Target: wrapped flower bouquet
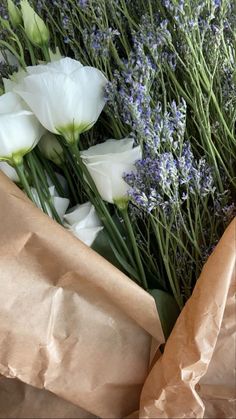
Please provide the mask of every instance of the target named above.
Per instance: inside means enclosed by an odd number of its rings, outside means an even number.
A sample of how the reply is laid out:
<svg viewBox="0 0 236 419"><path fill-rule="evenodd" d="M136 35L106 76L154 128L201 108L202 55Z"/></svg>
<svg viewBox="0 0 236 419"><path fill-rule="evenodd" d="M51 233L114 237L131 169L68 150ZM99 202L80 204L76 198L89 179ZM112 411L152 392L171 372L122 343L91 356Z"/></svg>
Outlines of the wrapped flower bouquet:
<svg viewBox="0 0 236 419"><path fill-rule="evenodd" d="M236 148L235 125L236 117L235 56L236 10L231 1L93 0L18 1L9 0L0 7L0 90L0 209L1 213L0 242L0 417L105 418L233 418L235 413L235 304L235 160Z"/></svg>

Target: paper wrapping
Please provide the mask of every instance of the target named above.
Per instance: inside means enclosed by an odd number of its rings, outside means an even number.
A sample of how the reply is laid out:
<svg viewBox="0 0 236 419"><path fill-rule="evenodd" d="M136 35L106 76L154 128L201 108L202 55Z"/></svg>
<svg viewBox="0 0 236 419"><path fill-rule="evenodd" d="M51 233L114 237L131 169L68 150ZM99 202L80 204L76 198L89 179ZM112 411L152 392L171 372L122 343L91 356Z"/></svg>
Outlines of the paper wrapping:
<svg viewBox="0 0 236 419"><path fill-rule="evenodd" d="M164 355L160 356L159 347L164 340L158 315L153 298L107 262L34 207L19 189L3 176L0 176L0 210L2 222L0 226L0 374L5 375L0 380L0 417L13 418L31 417L78 418L94 417L109 418L123 418L127 416L135 418L226 418L235 417L235 302L234 298L235 234L235 220L229 227L207 263L191 297L181 314L165 347Z"/></svg>
<svg viewBox="0 0 236 419"><path fill-rule="evenodd" d="M236 389L235 384L236 350L236 316L235 293L236 286L235 271L236 249L236 222L235 218L228 228L212 254L208 260L196 285L192 295L182 311L166 344L164 354L156 363L152 369L144 385L141 398L140 418L235 418L236 408Z"/></svg>
<svg viewBox="0 0 236 419"><path fill-rule="evenodd" d="M45 390L38 389L22 382L16 379L9 379L2 376L0 378L0 418L18 418L22 419L35 418L46 418L50 419L59 418L66 418L75 419L73 418L90 419L95 418L95 416L72 404L56 396L52 393Z"/></svg>
<svg viewBox="0 0 236 419"><path fill-rule="evenodd" d="M97 416L113 418L124 417L138 407L140 394L152 356L164 340L163 334L154 299L121 272L36 208L14 184L1 174L0 183L0 212L2 223L0 223L0 374L10 378L16 378L35 387L48 390L56 395Z"/></svg>

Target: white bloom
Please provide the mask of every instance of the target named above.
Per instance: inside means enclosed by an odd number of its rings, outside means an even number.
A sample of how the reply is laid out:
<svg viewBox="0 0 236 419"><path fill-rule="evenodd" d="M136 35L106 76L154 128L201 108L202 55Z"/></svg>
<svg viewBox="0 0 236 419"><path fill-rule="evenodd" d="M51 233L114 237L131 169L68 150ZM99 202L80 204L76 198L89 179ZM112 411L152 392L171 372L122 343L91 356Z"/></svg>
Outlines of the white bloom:
<svg viewBox="0 0 236 419"><path fill-rule="evenodd" d="M37 144L45 130L43 128L35 117L32 112L28 110L26 104L21 100L19 96L14 93L6 93L0 97L0 159L5 160L9 160L19 162L24 155L26 154Z"/></svg>
<svg viewBox="0 0 236 419"><path fill-rule="evenodd" d="M124 174L135 170L134 163L142 157L141 147L139 146L133 147L134 140L130 138L126 138L122 140L118 140L110 139L103 143L91 147L87 150L82 152L81 156L102 198L107 202L114 203L114 201L122 199L126 197L129 187L123 178Z"/></svg>
<svg viewBox="0 0 236 419"><path fill-rule="evenodd" d="M61 134L66 138L68 142L73 142L77 141L79 134L91 128L97 120L105 104L104 90L107 80L100 70L92 67L84 66L77 61L69 58L63 58L48 64L30 67L27 68L27 75L15 89L15 90L25 101L45 128L55 134Z"/></svg>
<svg viewBox="0 0 236 419"><path fill-rule="evenodd" d="M49 189L50 194L52 198L52 202L54 206L57 213L62 220L70 203L69 199L60 197L59 196L56 190L55 186L50 186ZM35 203L36 204L38 208L42 209L39 197L36 189L35 188L31 188L31 190ZM46 206L49 216L53 217L52 216L51 212L50 207L47 203Z"/></svg>
<svg viewBox="0 0 236 419"><path fill-rule="evenodd" d="M52 161L57 165L60 166L62 163L64 159L64 153L62 148L55 135L48 132L47 133L43 135L39 143L39 147L43 155L48 159Z"/></svg>
<svg viewBox="0 0 236 419"><path fill-rule="evenodd" d="M87 202L81 205L78 205L75 207L68 213L64 216L65 224L73 234L87 245L90 246L92 245L98 234L103 228L101 222L98 217L95 210L94 206L89 202Z"/></svg>
<svg viewBox="0 0 236 419"><path fill-rule="evenodd" d="M16 171L12 166L7 163L3 161L0 161L0 171L1 171L7 176L14 182L19 182L19 178Z"/></svg>

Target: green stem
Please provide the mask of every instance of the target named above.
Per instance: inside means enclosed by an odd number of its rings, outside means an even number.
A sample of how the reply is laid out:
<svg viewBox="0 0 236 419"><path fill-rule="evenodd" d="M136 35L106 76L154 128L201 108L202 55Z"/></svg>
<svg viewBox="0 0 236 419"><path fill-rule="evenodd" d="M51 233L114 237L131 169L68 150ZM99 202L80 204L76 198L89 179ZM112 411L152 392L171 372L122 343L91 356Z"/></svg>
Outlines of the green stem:
<svg viewBox="0 0 236 419"><path fill-rule="evenodd" d="M42 209L45 214L50 215L46 204L45 201L46 201L44 196L42 192L41 186L39 182L37 174L35 169L34 162L32 158L32 156L29 152L29 156L28 154L27 159L29 166L30 170L33 180L35 188L37 192Z"/></svg>
<svg viewBox="0 0 236 419"><path fill-rule="evenodd" d="M46 177L44 172L41 166L39 161L37 160L36 156L31 153L30 152L27 156L27 160L30 167L31 173L33 178L34 184L38 194L42 208L45 213L50 216L52 215L55 220L60 224L62 225L62 223L61 219L58 214L52 201L52 198L50 194ZM50 209L50 211L49 212L47 206L48 205ZM40 179L42 183L40 185L39 179ZM42 189L43 187L43 191L42 193Z"/></svg>
<svg viewBox="0 0 236 419"><path fill-rule="evenodd" d="M24 190L31 201L35 203L35 199L34 198L29 184L26 175L25 177L25 173L23 161L21 162L23 163L15 164L14 167L15 169L22 185Z"/></svg>
<svg viewBox="0 0 236 419"><path fill-rule="evenodd" d="M62 168L63 171L68 184L69 188L71 192L75 203L77 204L78 202L78 197L74 187L73 182L71 178L71 176L67 167L66 163L63 163Z"/></svg>
<svg viewBox="0 0 236 419"><path fill-rule="evenodd" d="M39 150L34 150L33 152L37 158L54 185L60 197L66 198L68 197L65 192L54 171L51 166L50 162L47 159L43 158L42 157L38 151Z"/></svg>
<svg viewBox="0 0 236 419"><path fill-rule="evenodd" d="M165 254L160 232L159 230L159 226L157 225L153 216L151 216L151 221L152 227L158 243L162 257L166 271L173 294L181 310L183 307L183 300L180 292L179 285L179 284L174 282L171 270L169 264L169 256Z"/></svg>
<svg viewBox="0 0 236 419"><path fill-rule="evenodd" d="M127 230L133 249L136 261L144 289L148 290L148 286L144 269L136 239L134 233L127 209L127 208L123 209L120 209L120 212L124 220Z"/></svg>

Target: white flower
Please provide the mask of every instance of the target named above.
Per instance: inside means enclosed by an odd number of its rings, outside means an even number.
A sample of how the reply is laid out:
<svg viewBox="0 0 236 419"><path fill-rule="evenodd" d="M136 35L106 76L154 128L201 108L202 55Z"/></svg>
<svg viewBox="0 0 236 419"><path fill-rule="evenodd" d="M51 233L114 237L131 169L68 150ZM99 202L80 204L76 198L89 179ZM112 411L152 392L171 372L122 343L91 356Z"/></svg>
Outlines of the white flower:
<svg viewBox="0 0 236 419"><path fill-rule="evenodd" d="M48 159L54 162L56 165L61 166L62 163L64 159L64 153L62 148L55 135L48 132L47 133L43 135L38 145L43 155Z"/></svg>
<svg viewBox="0 0 236 419"><path fill-rule="evenodd" d="M107 80L100 70L92 67L84 66L77 61L69 58L63 58L48 64L30 67L27 68L28 75L24 77L20 84L15 87L15 91L21 96L32 110L43 126L50 132L63 135L67 141L72 143L77 141L79 134L91 128L97 120L105 104L104 90Z"/></svg>
<svg viewBox="0 0 236 419"><path fill-rule="evenodd" d="M54 206L57 213L61 219L62 220L70 203L69 199L60 197L57 192L55 186L53 185L48 188L51 196L52 198L52 202ZM38 208L42 209L42 208L38 194L36 189L35 188L31 188L31 190L35 203L36 204ZM50 217L52 217L52 213L51 212L50 207L47 203L46 205L47 211Z"/></svg>
<svg viewBox="0 0 236 419"><path fill-rule="evenodd" d="M92 245L99 232L103 229L101 222L98 217L95 210L94 206L89 202L87 202L81 205L78 205L75 207L68 213L64 217L65 225L73 234L87 245L90 246Z"/></svg>
<svg viewBox="0 0 236 419"><path fill-rule="evenodd" d="M82 152L81 156L102 198L106 201L111 203L126 198L129 187L123 178L124 174L135 170L134 163L142 157L141 147L139 146L133 147L134 140L130 138L125 138L124 140L118 140L110 139L103 143L91 147L87 150Z"/></svg>
<svg viewBox="0 0 236 419"><path fill-rule="evenodd" d="M45 131L31 111L27 110L27 105L23 102L19 96L11 92L0 96L0 160L6 160L19 163L24 155L28 153L38 142Z"/></svg>
<svg viewBox="0 0 236 419"><path fill-rule="evenodd" d="M19 178L16 171L12 166L7 163L3 161L0 161L0 171L1 171L7 176L14 182L19 182Z"/></svg>

